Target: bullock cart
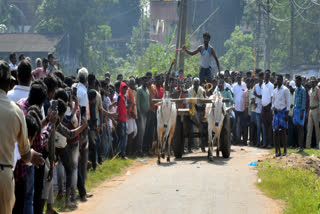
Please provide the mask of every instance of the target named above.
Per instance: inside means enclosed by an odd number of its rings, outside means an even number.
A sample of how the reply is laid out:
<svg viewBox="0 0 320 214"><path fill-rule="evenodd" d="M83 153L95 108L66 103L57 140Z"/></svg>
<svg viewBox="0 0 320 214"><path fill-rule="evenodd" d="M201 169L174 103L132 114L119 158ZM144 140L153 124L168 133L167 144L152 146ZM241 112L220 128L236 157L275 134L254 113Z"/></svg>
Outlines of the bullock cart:
<svg viewBox="0 0 320 214"><path fill-rule="evenodd" d="M226 108L224 102L225 102L220 96L220 100L216 97L211 97L209 98L190 98L170 99L171 102L178 104L187 104L190 108L180 108L176 107L175 131L174 132L172 143L175 158L182 158L182 157L187 139L195 138L199 138L208 142L208 159L213 160L212 154L213 152L213 148L216 147L216 155L219 156L220 151L225 159L230 157L231 144L230 139L231 134L230 115L232 108ZM192 132L192 125L198 128L199 132ZM155 98L154 102L161 102L163 101Z"/></svg>

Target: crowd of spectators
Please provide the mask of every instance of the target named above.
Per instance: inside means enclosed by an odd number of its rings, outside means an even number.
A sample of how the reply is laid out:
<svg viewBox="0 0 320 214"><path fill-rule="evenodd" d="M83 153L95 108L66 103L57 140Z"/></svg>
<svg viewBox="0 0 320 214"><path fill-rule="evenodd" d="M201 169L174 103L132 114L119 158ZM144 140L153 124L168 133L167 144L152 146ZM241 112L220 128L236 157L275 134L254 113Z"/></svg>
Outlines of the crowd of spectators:
<svg viewBox="0 0 320 214"><path fill-rule="evenodd" d="M126 160L128 155L142 157L146 155L152 156L152 146L157 137L157 108L152 99L162 99L165 92L172 98L205 98L219 92L227 101L226 106L234 106L234 110L231 114L232 128L231 140L233 144L270 148L274 147L276 157L281 155L280 145L284 146L283 156L287 154L287 147L298 148L301 153L304 148L319 147L319 112L320 92L318 86L319 81L315 76L309 79L296 75L293 81L289 75L278 75L268 70L263 72L260 68L249 72L227 71L220 72L208 82L201 82L199 78L189 75L185 76L183 71L171 72L176 60L172 62L168 71L154 74L150 72L138 77L125 77L121 74L117 74L116 81L112 82L110 73L105 73L104 80L98 80L95 74L83 67L78 69L76 75L66 76L60 69L59 64L50 53L47 58L35 60L36 68L32 69L31 58L20 55L18 61L16 54L12 53L9 58L10 62L0 61L0 176L0 213L42 214L46 205L46 214L57 213L53 207L54 199L54 174L57 178L57 198L65 197L65 207L74 210L77 206L77 198L84 202L93 195L87 193L85 186L88 170L94 170L105 161L116 156ZM204 152L208 143L205 138L198 146L190 136L185 152L188 153L201 148ZM178 104L178 108L188 108L187 105ZM197 126L190 126L192 131ZM201 111L200 105L196 110Z"/></svg>

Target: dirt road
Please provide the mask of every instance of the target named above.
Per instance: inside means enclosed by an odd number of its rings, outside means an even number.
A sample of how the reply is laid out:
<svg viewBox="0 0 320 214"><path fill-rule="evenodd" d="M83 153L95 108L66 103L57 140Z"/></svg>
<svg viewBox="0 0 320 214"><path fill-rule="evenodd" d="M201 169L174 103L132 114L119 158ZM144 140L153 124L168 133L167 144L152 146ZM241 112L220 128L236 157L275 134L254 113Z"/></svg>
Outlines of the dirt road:
<svg viewBox="0 0 320 214"><path fill-rule="evenodd" d="M105 183L95 190L94 198L84 204L80 204L79 209L73 213L99 214L103 214L107 213L118 214L128 213L133 214L195 214L211 214L215 213L232 214L274 214L281 213L281 209L279 203L266 197L255 187L256 177L256 171L248 166L248 162L258 160L260 156L267 153L267 151L248 147L232 147L233 151L230 159L215 158L213 162L209 163L204 153L196 153L185 156L182 160L174 161L170 164L165 163L160 166L157 165L155 160L148 165L140 167L137 169L132 168L127 171L125 175L119 177Z"/></svg>

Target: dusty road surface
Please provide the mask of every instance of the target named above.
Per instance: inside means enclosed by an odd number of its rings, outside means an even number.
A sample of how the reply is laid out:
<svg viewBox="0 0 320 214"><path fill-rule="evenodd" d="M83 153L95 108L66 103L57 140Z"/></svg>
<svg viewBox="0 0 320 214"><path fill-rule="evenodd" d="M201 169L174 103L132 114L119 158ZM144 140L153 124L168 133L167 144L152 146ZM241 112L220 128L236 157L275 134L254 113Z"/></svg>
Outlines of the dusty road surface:
<svg viewBox="0 0 320 214"><path fill-rule="evenodd" d="M281 213L282 209L279 203L263 195L254 185L257 180L256 171L248 166L248 162L257 160L268 151L248 147L232 147L231 159L215 158L212 163L207 162L206 154L202 153L194 153L186 156L180 160L175 160L170 164L164 163L160 166L156 164L156 160L152 160L150 164L136 168L129 168L125 174L103 184L94 191L94 197L84 204L79 204L79 209L73 213L100 214L121 214L125 213L134 214L211 214L219 213L226 214L276 214Z"/></svg>

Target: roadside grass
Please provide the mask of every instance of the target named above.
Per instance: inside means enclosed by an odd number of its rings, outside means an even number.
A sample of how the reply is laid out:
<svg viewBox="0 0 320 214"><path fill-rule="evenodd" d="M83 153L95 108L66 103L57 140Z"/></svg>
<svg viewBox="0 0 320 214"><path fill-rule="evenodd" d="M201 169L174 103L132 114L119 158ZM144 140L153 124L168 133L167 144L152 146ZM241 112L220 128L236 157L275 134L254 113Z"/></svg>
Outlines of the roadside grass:
<svg viewBox="0 0 320 214"><path fill-rule="evenodd" d="M304 151L300 153L299 153L297 149L288 149L288 154L299 154L303 156L310 156L314 155L320 157L320 150L318 149L304 149Z"/></svg>
<svg viewBox="0 0 320 214"><path fill-rule="evenodd" d="M293 154L300 154L302 156L310 156L314 155L318 157L320 157L320 150L318 149L304 149L303 152L299 153L298 150L299 149L289 149L288 147L287 152L288 155ZM275 151L276 150L272 149L270 150L270 154L272 154L273 155ZM283 148L282 146L281 151L283 154Z"/></svg>
<svg viewBox="0 0 320 214"><path fill-rule="evenodd" d="M294 169L290 167L286 168L281 167L281 162L276 159L267 159L260 163L257 168L258 170L258 177L262 181L256 185L271 198L283 200L286 204L284 211L285 214L320 214L320 179L313 171L313 169L309 170L303 169ZM320 156L320 150L310 149L298 154L305 156L312 156L310 155ZM298 150L290 149L287 154L295 154Z"/></svg>
<svg viewBox="0 0 320 214"><path fill-rule="evenodd" d="M100 184L109 179L119 174L126 168L132 165L135 161L135 159L133 159L129 158L128 160L124 160L120 158L117 158L113 160L108 160L104 161L102 165L98 166L94 172L91 168L88 172L87 178L85 186L86 186L86 191L89 192ZM64 198L58 200L54 199L54 209L58 212L66 212L71 210L65 209L65 197L62 197Z"/></svg>

